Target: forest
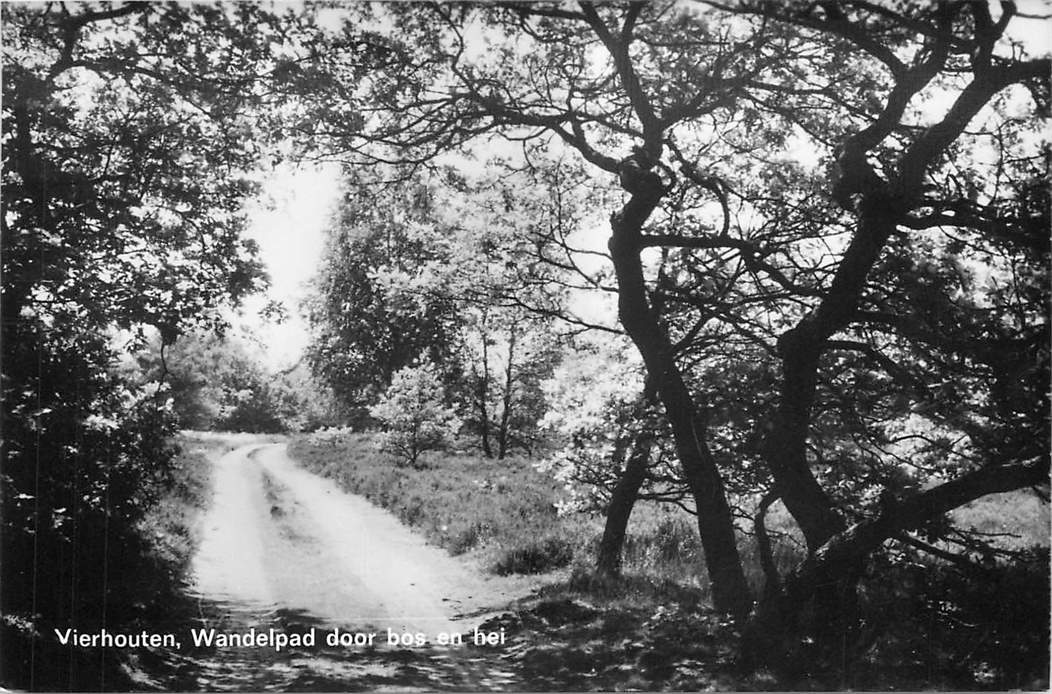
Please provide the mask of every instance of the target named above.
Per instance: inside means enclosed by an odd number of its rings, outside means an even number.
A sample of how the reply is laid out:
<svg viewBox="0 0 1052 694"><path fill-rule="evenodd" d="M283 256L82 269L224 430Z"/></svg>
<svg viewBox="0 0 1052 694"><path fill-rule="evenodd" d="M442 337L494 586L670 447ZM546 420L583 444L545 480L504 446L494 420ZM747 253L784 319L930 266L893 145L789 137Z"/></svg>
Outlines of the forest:
<svg viewBox="0 0 1052 694"><path fill-rule="evenodd" d="M658 602L691 590L704 609L680 618L685 643L728 643L720 664L735 688L1047 688L1049 600L1048 528L1020 542L1018 528L966 523L977 502L1008 518L1014 506L1048 516L1050 457L1049 19L1042 3L663 0L620 3L7 3L3 4L2 375L2 685L27 689L81 688L120 668L119 655L66 654L47 639L54 628L158 621L187 569L154 530L167 498L200 494L179 430L288 434L306 461L339 441L369 441L369 457L403 480L439 479L470 458L500 482L481 484L473 503L499 505L543 489L563 534L501 556L502 573L564 569L563 585L601 600L650 580ZM235 336L239 306L268 291L268 272L244 211L276 165L338 164L340 192L305 302L265 304L265 321L300 315L310 331L302 359L276 372L265 364L267 345ZM695 551L678 585L659 584L629 561L634 528L656 510L680 518ZM423 484L407 523L431 523ZM642 688L699 688L698 680L655 679ZM634 688L629 680L608 679L599 688ZM584 679L540 684L591 689ZM464 547L483 544L477 524Z"/></svg>

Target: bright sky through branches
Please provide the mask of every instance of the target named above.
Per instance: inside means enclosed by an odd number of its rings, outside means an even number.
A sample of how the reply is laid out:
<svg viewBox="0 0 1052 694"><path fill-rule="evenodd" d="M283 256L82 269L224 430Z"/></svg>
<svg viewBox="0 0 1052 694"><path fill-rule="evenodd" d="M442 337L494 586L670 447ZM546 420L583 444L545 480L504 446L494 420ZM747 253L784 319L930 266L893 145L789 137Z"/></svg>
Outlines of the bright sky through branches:
<svg viewBox="0 0 1052 694"><path fill-rule="evenodd" d="M263 361L272 370L287 368L299 359L308 342L307 327L300 310L308 283L317 270L324 244L324 232L340 192L339 165L302 165L282 164L265 179L262 194L246 206L249 217L249 236L260 244L262 259L271 278L271 286L266 296L254 296L247 301L238 323L256 335L262 348ZM1052 0L1023 0L1017 4L1021 15L1010 24L1008 35L1023 43L1030 55L1043 55L1052 51L1052 35L1048 31ZM265 321L257 314L271 300L284 304L288 319L280 325ZM799 149L800 158L810 166L818 166L821 162L817 152L808 143ZM940 115L949 104L936 98L929 106L935 115ZM605 226L593 230L597 248L605 245ZM606 314L610 308L577 306L586 313ZM336 15L328 20L336 23Z"/></svg>
<svg viewBox="0 0 1052 694"><path fill-rule="evenodd" d="M324 232L338 199L340 191L339 166L334 164L316 165L300 165L282 164L265 180L261 194L245 208L249 218L248 236L260 244L261 257L272 282L266 296L256 296L247 300L240 323L255 332L262 344L264 363L272 370L287 368L300 358L308 340L306 323L301 315L300 304L307 292L307 284L317 270L324 245ZM259 317L259 311L270 300L282 303L289 315L281 325L266 321Z"/></svg>

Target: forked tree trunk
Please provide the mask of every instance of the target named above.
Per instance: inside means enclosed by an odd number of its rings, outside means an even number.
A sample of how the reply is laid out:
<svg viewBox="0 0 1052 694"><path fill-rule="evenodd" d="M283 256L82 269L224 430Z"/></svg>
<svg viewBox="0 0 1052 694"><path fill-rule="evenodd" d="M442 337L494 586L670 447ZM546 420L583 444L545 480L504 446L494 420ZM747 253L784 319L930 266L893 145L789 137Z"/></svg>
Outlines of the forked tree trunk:
<svg viewBox="0 0 1052 694"><path fill-rule="evenodd" d="M668 335L661 327L648 302L640 257L642 226L665 193L660 181L656 176L637 189L622 210L611 217L612 234L609 245L618 282L619 318L626 331L637 347L654 382L672 429L679 460L696 505L698 526L716 609L740 618L747 616L751 608L752 600L739 556L732 515L715 461L704 439L704 431L700 430L697 408L678 367Z"/></svg>

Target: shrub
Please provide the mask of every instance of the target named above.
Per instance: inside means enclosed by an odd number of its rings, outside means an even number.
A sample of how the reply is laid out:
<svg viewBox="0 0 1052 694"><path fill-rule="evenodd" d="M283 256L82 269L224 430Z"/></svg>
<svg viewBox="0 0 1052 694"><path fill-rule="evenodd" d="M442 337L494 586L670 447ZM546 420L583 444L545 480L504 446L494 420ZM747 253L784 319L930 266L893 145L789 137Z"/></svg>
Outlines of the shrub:
<svg viewBox="0 0 1052 694"><path fill-rule="evenodd" d="M432 363L425 361L417 365L404 368L396 372L389 387L379 402L370 409L370 414L384 425L384 432L378 439L379 450L395 455L401 464L419 467L419 455L425 451L441 449L449 445L460 427L460 422L454 409L445 405L444 390L437 367Z"/></svg>
<svg viewBox="0 0 1052 694"><path fill-rule="evenodd" d="M494 570L498 575L519 574L532 574L541 573L565 566L573 559L573 549L569 542L561 538L549 537L507 551L495 564Z"/></svg>

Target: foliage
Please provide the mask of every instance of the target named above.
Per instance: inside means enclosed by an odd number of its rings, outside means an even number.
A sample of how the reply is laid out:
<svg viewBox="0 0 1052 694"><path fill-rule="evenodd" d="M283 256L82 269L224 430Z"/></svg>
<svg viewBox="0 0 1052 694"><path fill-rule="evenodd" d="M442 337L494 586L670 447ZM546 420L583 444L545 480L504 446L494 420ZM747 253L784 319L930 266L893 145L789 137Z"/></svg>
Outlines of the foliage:
<svg viewBox="0 0 1052 694"><path fill-rule="evenodd" d="M871 579L861 597L863 643L869 650L860 656L856 678L894 678L896 686L909 686L933 675L938 679L930 685L960 689L990 689L1041 688L1048 678L1048 606L1049 577L1047 548L1035 547L1008 563L968 566L940 563L908 551L874 562Z"/></svg>
<svg viewBox="0 0 1052 694"><path fill-rule="evenodd" d="M601 512L607 508L637 436L645 433L649 452L646 478L636 498L643 500L658 500L682 506L689 493L671 455L662 444L668 441L667 425L654 407L644 402L642 369L626 344L612 345L607 341L579 339L574 353L566 357L552 379L545 384L551 405L542 422L548 434L561 444L546 458L538 463L537 467L565 485L570 497L560 512Z"/></svg>
<svg viewBox="0 0 1052 694"><path fill-rule="evenodd" d="M192 333L180 337L173 345L165 347L154 341L134 355L134 363L125 365L125 375L136 380L164 383L164 393L181 428L198 430L223 429L234 431L274 432L286 430L283 419L292 406L279 400L258 363L241 340L205 333Z"/></svg>
<svg viewBox="0 0 1052 694"><path fill-rule="evenodd" d="M271 377L272 388L276 391L278 401L284 406L280 410L285 430L294 432L311 431L335 426L346 419L345 411L330 388L316 378L311 372L305 361L301 359L295 366Z"/></svg>
<svg viewBox="0 0 1052 694"><path fill-rule="evenodd" d="M257 338L246 330L239 334L227 333L190 332L182 336L171 345L163 348L155 340L122 361L120 371L124 377L137 382L156 382L162 384L162 395L168 402L180 428L195 430L216 430L264 433L310 430L334 424L339 416L339 406L325 386L315 381L302 361L278 373L269 373L263 365L264 354Z"/></svg>
<svg viewBox="0 0 1052 694"><path fill-rule="evenodd" d="M413 266L386 265L378 274L392 297L433 297L455 308L457 320L452 327L453 343L444 363L453 398L458 402L467 427L477 435L484 454L503 458L511 449L531 450L537 433L537 424L546 406L541 386L560 357L561 336L570 317L564 302L567 273L550 254L557 255L557 240L571 230L572 204L557 195L539 174L510 174L498 183L451 174L429 179L429 191L444 204L416 229L417 238L435 253L430 261Z"/></svg>
<svg viewBox="0 0 1052 694"><path fill-rule="evenodd" d="M456 390L467 428L478 436L483 454L503 459L512 449L518 448L531 453L537 435L538 423L547 408L542 385L551 376L553 365L561 356L551 332L552 323L525 311L484 306L474 309L467 307L465 324L460 333L461 339L456 355L462 376Z"/></svg>
<svg viewBox="0 0 1052 694"><path fill-rule="evenodd" d="M329 252L309 307L314 335L308 358L314 372L333 386L343 402L359 406L373 403L397 369L406 365L422 350L439 365L469 429L478 435L481 448L488 455L504 457L511 448L531 449L544 404L540 385L557 359L558 334L553 331L555 319L561 315L560 269L539 249L554 243L545 218L553 215L541 199L506 179L499 188L446 172L410 175L395 182L362 180L359 173L347 181L354 191L328 233ZM398 170L383 168L394 178ZM535 288L523 292L524 283Z"/></svg>
<svg viewBox="0 0 1052 694"><path fill-rule="evenodd" d="M425 360L416 365L403 368L395 373L387 390L377 403L369 409L371 416L381 422L384 429L377 442L378 450L393 454L400 463L418 468L422 452L446 448L453 440L461 424L454 407L447 406L444 389L437 366Z"/></svg>
<svg viewBox="0 0 1052 694"><path fill-rule="evenodd" d="M394 374L412 363L423 351L434 362L441 362L451 342L452 306L440 297L404 292L387 292L380 272L415 267L436 257L436 251L418 237L418 226L435 206L428 189L421 187L398 188L387 191L358 186L350 189L328 235L324 263L315 282L317 289L308 307L308 316L314 332L307 356L313 372L329 385L344 406L364 408L374 403L390 384Z"/></svg>

